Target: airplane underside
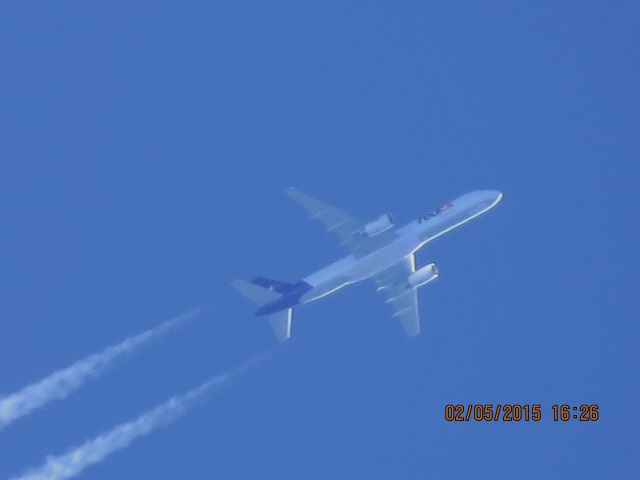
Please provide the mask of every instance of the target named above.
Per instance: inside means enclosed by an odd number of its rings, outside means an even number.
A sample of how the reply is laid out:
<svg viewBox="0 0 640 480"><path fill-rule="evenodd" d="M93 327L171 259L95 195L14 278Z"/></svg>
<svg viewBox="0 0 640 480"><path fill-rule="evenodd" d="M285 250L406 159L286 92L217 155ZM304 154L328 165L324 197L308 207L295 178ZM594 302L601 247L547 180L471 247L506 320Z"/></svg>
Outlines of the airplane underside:
<svg viewBox="0 0 640 480"><path fill-rule="evenodd" d="M437 279L440 273L433 262L416 268L415 252L429 242L462 225L493 208L502 198L502 193L488 190L471 192L400 228L395 228L391 215L386 214L369 223L362 222L349 214L294 189L289 189L286 193L311 214L312 218L323 224L327 231L337 235L342 245L350 251L349 255L295 283L290 283L259 277L251 281L235 280L232 285L259 307L254 315L268 316L278 339L285 340L291 337L292 311L294 306L320 299L350 284L370 279L376 284L376 291L385 296L385 303L393 308L393 317L398 319L409 337L413 337L420 332L417 289Z"/></svg>

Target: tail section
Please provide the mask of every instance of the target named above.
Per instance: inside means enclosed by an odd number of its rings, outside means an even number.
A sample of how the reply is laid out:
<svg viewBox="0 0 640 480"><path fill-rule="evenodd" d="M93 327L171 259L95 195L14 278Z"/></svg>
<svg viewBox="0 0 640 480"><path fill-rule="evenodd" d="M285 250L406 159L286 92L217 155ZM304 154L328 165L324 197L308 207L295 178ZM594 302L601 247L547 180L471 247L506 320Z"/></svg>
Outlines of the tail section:
<svg viewBox="0 0 640 480"><path fill-rule="evenodd" d="M280 311L270 315L270 322L273 330L277 337L281 341L285 341L291 337L292 317L292 310L290 307L289 309Z"/></svg>
<svg viewBox="0 0 640 480"><path fill-rule="evenodd" d="M277 300L281 295L274 290L254 283L239 279L236 279L231 284L232 286L256 305L261 306Z"/></svg>
<svg viewBox="0 0 640 480"><path fill-rule="evenodd" d="M264 277L258 277L253 280L250 283L254 284L281 294L286 294L293 290L297 286L294 284L271 279Z"/></svg>
<svg viewBox="0 0 640 480"><path fill-rule="evenodd" d="M231 283L233 287L255 304L261 306L268 304L275 301L290 290L295 285L260 277L250 282L241 279L235 280ZM284 341L291 337L292 315L292 309L288 308L269 315L271 325L277 337L280 341Z"/></svg>

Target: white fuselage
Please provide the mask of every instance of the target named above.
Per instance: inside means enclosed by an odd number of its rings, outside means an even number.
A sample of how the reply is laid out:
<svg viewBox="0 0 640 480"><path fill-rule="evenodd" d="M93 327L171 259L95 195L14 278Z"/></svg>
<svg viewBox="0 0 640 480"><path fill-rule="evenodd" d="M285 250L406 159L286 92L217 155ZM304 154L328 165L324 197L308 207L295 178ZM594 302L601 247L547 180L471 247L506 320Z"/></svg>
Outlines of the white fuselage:
<svg viewBox="0 0 640 480"><path fill-rule="evenodd" d="M445 205L428 216L423 217L393 231L396 238L381 248L361 258L349 255L302 279L313 288L300 297L300 303L307 303L332 293L347 285L370 278L393 266L431 241L481 215L496 206L503 196L501 192L489 190L481 190L468 193Z"/></svg>

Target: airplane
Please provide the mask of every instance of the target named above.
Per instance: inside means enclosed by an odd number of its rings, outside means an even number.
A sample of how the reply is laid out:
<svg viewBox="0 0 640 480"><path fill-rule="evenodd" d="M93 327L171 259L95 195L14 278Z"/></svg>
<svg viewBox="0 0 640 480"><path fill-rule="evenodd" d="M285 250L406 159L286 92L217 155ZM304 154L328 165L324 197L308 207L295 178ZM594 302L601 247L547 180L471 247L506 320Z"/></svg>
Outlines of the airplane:
<svg viewBox="0 0 640 480"><path fill-rule="evenodd" d="M494 208L503 199L503 193L493 190L478 190L467 193L406 225L396 228L392 216L386 213L368 223L362 222L351 215L294 188L290 188L284 192L306 210L312 218L323 224L327 232L335 234L351 254L292 284L263 277L257 277L249 282L239 279L231 282L235 288L258 306L255 316L269 316L271 325L278 339L284 341L292 337L292 307L323 298L350 284L372 279L394 311L393 316L399 319L407 335L414 338L420 331L417 289L437 279L440 273L434 262L416 269L416 252L430 242L457 228Z"/></svg>

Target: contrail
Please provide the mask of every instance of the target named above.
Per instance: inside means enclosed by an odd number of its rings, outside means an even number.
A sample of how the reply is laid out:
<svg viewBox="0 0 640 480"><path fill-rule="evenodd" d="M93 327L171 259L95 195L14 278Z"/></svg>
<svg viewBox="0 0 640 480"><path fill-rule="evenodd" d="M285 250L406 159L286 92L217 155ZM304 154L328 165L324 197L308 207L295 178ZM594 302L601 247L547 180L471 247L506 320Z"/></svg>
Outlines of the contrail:
<svg viewBox="0 0 640 480"><path fill-rule="evenodd" d="M17 392L0 398L0 430L16 420L43 406L53 400L65 398L71 393L79 388L88 380L96 377L101 374L118 359L137 350L140 346L172 329L181 323L201 313L202 309L198 307L178 316L140 334L128 338L116 345L110 346L101 352L93 354L75 363L64 369L56 371L39 381L29 385Z"/></svg>
<svg viewBox="0 0 640 480"><path fill-rule="evenodd" d="M111 430L92 439L60 456L49 456L41 467L29 469L19 477L15 477L11 480L61 480L71 478L81 473L84 469L105 459L111 454L130 445L135 439L149 434L156 429L175 421L193 407L208 398L237 377L264 359L267 355L262 355L230 371L211 378L196 388L182 395L174 397L159 406L144 413L136 419L130 422L121 424Z"/></svg>

